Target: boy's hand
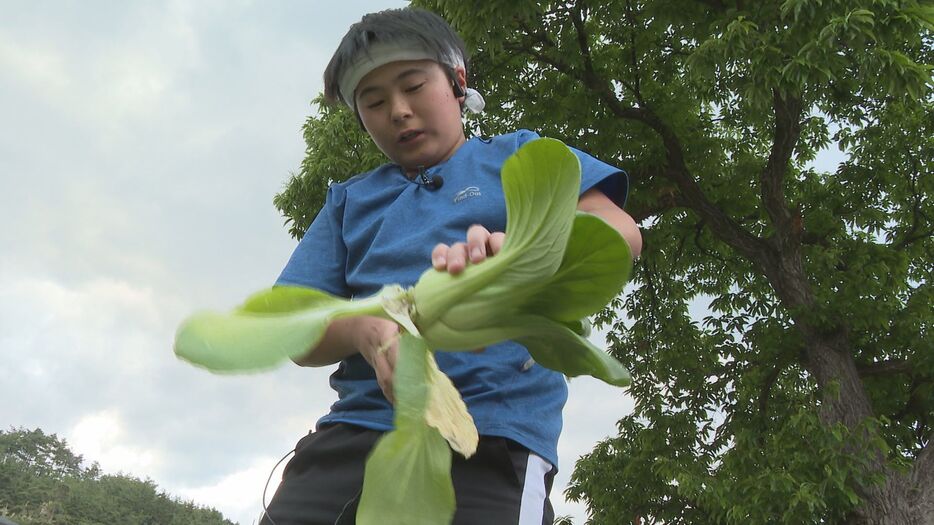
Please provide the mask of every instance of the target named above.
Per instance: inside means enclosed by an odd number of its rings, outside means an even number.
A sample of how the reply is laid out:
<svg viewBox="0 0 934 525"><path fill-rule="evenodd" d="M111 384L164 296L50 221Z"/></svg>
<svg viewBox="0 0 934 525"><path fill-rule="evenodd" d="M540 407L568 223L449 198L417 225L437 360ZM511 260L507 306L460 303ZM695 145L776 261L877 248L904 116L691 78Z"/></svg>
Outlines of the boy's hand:
<svg viewBox="0 0 934 525"><path fill-rule="evenodd" d="M361 317L354 328L354 346L375 371L378 383L384 395L390 403L394 403L393 388L393 376L398 356L399 326L391 321L375 317ZM498 253L503 245L506 236L501 232L490 232L484 226L474 225L468 229L466 242L456 243L451 246L439 243L432 252L432 263L435 269L448 272L454 275L462 272L468 263L476 264Z"/></svg>
<svg viewBox="0 0 934 525"><path fill-rule="evenodd" d="M491 232L481 225L473 225L468 229L466 242L460 242L449 246L443 243L436 245L432 252L432 266L439 271L446 271L453 275L463 272L468 263L476 264L498 253L502 248L506 235L502 232Z"/></svg>
<svg viewBox="0 0 934 525"><path fill-rule="evenodd" d="M393 379L398 353L399 335L399 327L395 322L375 317L361 317L358 325L355 337L355 345L359 352L375 371L378 383L385 397L390 403L394 403L393 388Z"/></svg>

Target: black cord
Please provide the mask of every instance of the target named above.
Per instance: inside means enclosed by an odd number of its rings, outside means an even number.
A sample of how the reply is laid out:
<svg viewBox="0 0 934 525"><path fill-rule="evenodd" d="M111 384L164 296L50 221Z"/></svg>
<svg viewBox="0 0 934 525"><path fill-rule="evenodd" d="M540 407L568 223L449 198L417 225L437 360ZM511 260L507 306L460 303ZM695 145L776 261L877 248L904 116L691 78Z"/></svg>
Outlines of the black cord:
<svg viewBox="0 0 934 525"><path fill-rule="evenodd" d="M293 448L281 458L274 466L270 472L263 490L262 498L263 516L268 519L268 522L272 525L277 525L276 523L269 514L266 502L266 493L273 474L280 464L291 455L297 451Z"/></svg>

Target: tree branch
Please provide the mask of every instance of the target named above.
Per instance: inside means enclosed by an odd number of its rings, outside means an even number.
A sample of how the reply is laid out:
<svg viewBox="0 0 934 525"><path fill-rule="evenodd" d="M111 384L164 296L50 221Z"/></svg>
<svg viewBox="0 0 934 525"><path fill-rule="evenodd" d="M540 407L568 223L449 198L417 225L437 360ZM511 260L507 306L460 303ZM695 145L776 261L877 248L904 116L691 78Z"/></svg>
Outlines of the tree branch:
<svg viewBox="0 0 934 525"><path fill-rule="evenodd" d="M506 51L521 52L527 54L541 63L547 64L558 71L567 75L573 78L580 78L572 65L557 58L552 57L539 50L537 50L527 45L523 45L518 42L507 42L502 45ZM543 44L546 42L540 41L538 42Z"/></svg>
<svg viewBox="0 0 934 525"><path fill-rule="evenodd" d="M743 256L759 265L767 274L776 277L780 275L775 254L781 252L764 240L753 235L725 213L708 198L691 173L685 161L683 147L676 133L648 106L637 107L623 106L608 81L600 77L593 63L582 8L578 2L572 6L569 17L575 30L582 61L581 67L576 67L545 52L555 46L554 42L529 28L524 28L525 32L545 49L539 50L528 44L514 42L506 45L506 49L522 52L568 76L578 80L604 103L613 115L619 118L636 121L648 126L659 135L665 147L667 164L662 173L676 184L685 206L691 209L710 225L713 234L735 249ZM780 137L788 137L776 142L782 146L777 150L770 163L781 167L782 175L800 132L796 118L799 112L787 112L777 130L798 130L792 134L781 131ZM782 292L795 287L780 286ZM802 304L799 297L791 304ZM777 183L780 193L781 185L780 178ZM787 160L780 164L782 156ZM795 124L786 126L785 121Z"/></svg>
<svg viewBox="0 0 934 525"><path fill-rule="evenodd" d="M722 11L726 10L726 6L722 0L696 0L696 1L718 11Z"/></svg>
<svg viewBox="0 0 934 525"><path fill-rule="evenodd" d="M876 377L895 374L911 373L914 368L911 364L903 360L886 360L863 365L857 365L857 371L860 377L866 378L869 377Z"/></svg>
<svg viewBox="0 0 934 525"><path fill-rule="evenodd" d="M545 30L541 28L534 30L523 20L519 20L518 24L528 36L535 37L538 42L551 48L556 47L555 42L550 38Z"/></svg>
<svg viewBox="0 0 934 525"><path fill-rule="evenodd" d="M772 388L783 370L783 367L775 365L766 377L759 394L758 405L760 415L764 420L766 417L768 402Z"/></svg>
<svg viewBox="0 0 934 525"><path fill-rule="evenodd" d="M910 245L918 241L926 239L934 236L934 228L932 228L920 233L903 238L902 240L893 246L894 249L899 250L903 250Z"/></svg>
<svg viewBox="0 0 934 525"><path fill-rule="evenodd" d="M710 201L693 178L685 162L683 148L680 141L672 129L665 124L652 110L646 107L623 107L608 82L600 78L593 66L588 40L582 14L575 9L578 14L572 14L571 21L575 28L584 63L583 72L575 76L601 99L617 117L642 122L659 134L666 148L668 164L665 170L666 176L675 182L689 207L711 224L714 234L735 248L746 257L761 264L768 264L763 255L768 251L764 241L752 235L729 217Z"/></svg>
<svg viewBox="0 0 934 525"><path fill-rule="evenodd" d="M908 398L903 407L897 412L891 415L891 419L900 421L909 416L916 416L919 423L923 428L926 420L925 416L926 412L923 398L922 389L930 381L925 381L923 378L913 377L909 389Z"/></svg>
<svg viewBox="0 0 934 525"><path fill-rule="evenodd" d="M685 162L683 148L680 141L672 129L667 126L654 112L646 108L621 108L615 99L606 101L612 110L618 117L633 119L643 122L659 134L666 148L668 164L665 169L666 177L674 181L688 206L710 224L714 234L750 260L765 264L764 255L770 251L762 240L750 233L709 200L692 175Z"/></svg>
<svg viewBox="0 0 934 525"><path fill-rule="evenodd" d="M629 34L630 38L630 55L631 65L633 69L634 83L630 89L640 106L644 106L645 103L641 93L641 80L636 49L635 33L634 29L637 25L633 11L631 1L627 0L626 7L626 17L629 23L631 30Z"/></svg>
<svg viewBox="0 0 934 525"><path fill-rule="evenodd" d="M648 202L641 205L627 203L626 208L627 213L633 218L636 223L640 223L646 219L660 215L671 209L678 207L683 207L683 203L680 203L676 197L665 195L661 195L653 202Z"/></svg>
<svg viewBox="0 0 934 525"><path fill-rule="evenodd" d="M779 252L784 252L800 242L801 229L795 227L793 214L786 204L784 196L784 182L787 169L801 132L800 119L803 109L799 99L790 95L783 96L773 89L773 107L775 119L772 148L766 166L760 174L760 192L763 205L774 226L778 243L775 247Z"/></svg>
<svg viewBox="0 0 934 525"><path fill-rule="evenodd" d="M600 81L593 64L591 52L589 44L589 37L586 31L584 14L581 0L573 5L570 16L577 38L578 46L581 52L584 67L583 74L583 80L586 85L599 85Z"/></svg>
<svg viewBox="0 0 934 525"><path fill-rule="evenodd" d="M909 228L898 242L893 243L892 247L897 250L903 250L907 247L915 242L931 237L934 233L934 228L930 228L919 233L918 231L924 219L929 225L931 222L930 218L925 214L921 208L923 198L917 187L917 183L914 177L909 177L909 180L913 195L912 212L912 222ZM910 151L906 151L906 156L910 160L915 173L921 173L921 169L917 161Z"/></svg>

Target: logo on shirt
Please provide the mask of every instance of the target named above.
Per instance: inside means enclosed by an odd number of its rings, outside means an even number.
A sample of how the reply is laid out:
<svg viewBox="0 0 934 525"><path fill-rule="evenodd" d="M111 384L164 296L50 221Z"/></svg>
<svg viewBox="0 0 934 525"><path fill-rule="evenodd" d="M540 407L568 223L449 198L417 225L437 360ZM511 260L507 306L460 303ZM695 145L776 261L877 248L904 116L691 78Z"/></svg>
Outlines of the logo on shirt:
<svg viewBox="0 0 934 525"><path fill-rule="evenodd" d="M468 199L481 196L481 192L479 187L473 186L469 186L460 191L455 194L453 201L455 204Z"/></svg>

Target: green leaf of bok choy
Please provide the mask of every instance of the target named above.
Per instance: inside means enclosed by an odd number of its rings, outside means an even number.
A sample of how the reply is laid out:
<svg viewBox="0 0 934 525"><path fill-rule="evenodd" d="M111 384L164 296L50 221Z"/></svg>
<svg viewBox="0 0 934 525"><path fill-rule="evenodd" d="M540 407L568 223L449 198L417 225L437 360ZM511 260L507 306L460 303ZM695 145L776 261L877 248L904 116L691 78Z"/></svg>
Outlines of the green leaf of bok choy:
<svg viewBox="0 0 934 525"><path fill-rule="evenodd" d="M383 300L381 295L357 301L345 300L315 289L282 286L269 289L253 295L240 307L229 313L205 312L193 315L180 326L176 334L175 353L179 358L217 373L238 373L258 371L274 367L289 359L296 358L306 353L318 343L330 322L337 318L360 315L376 315L386 317L381 305ZM388 289L387 294L396 293L401 289Z"/></svg>

